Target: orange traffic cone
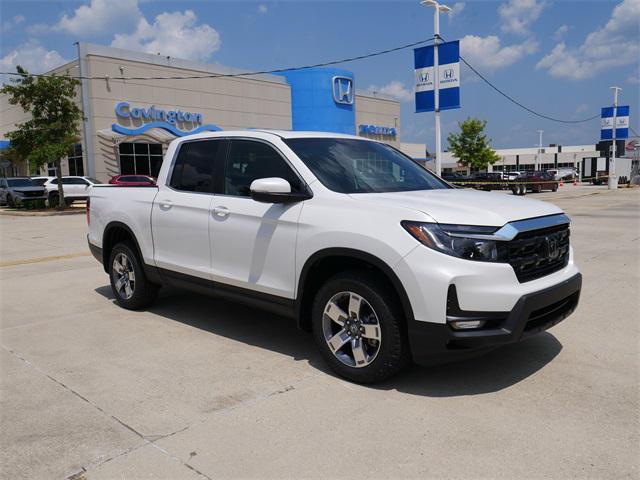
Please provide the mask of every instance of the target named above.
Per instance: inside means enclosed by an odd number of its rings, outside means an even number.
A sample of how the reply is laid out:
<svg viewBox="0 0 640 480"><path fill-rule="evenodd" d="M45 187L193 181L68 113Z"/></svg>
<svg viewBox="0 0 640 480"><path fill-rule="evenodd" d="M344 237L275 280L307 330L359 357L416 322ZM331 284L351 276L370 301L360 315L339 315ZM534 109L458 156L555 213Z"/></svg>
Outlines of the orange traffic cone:
<svg viewBox="0 0 640 480"><path fill-rule="evenodd" d="M562 187L564 186L564 181L561 177L560 184L559 186Z"/></svg>
<svg viewBox="0 0 640 480"><path fill-rule="evenodd" d="M574 176L573 181L573 186L576 186L577 184L576 178Z"/></svg>

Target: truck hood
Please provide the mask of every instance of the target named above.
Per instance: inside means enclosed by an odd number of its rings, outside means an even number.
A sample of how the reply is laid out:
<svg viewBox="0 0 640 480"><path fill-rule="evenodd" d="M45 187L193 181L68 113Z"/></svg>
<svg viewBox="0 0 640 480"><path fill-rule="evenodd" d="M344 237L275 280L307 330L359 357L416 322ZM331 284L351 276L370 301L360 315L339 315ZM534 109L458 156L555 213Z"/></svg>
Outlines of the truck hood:
<svg viewBox="0 0 640 480"><path fill-rule="evenodd" d="M468 189L439 189L418 191L365 194L351 194L351 197L359 201L367 202L374 206L378 204L382 204L420 211L430 216L438 223L446 224L500 226L513 221L562 213L561 209L549 203L508 194L484 192Z"/></svg>

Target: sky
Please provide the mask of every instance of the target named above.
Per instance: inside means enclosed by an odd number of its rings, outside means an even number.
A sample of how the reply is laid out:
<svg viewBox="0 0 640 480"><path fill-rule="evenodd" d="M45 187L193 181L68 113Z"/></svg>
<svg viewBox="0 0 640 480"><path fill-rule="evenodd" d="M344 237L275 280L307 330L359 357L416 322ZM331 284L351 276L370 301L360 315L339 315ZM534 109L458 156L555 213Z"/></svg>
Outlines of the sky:
<svg viewBox="0 0 640 480"><path fill-rule="evenodd" d="M17 63L37 74L77 57L75 41L83 41L253 70L273 69L335 60L377 51L433 37L433 9L421 6L418 0L376 1L162 1L140 0L41 1L0 0L0 71L14 71ZM631 126L640 133L640 0L600 1L526 0L472 1L445 2L453 12L441 15L441 36L447 40L461 39L461 54L495 85L535 111L560 119L577 120L597 115L601 107L612 105L611 85L622 86L620 105L631 105ZM543 144L580 145L598 142L600 119L578 124L564 124L538 118L504 99L464 66L461 73L461 108L441 113L444 146L447 134L458 130L458 122L472 116L487 121L487 132L495 148L530 147L538 144L538 130L543 130ZM415 113L413 97L414 70L412 50L408 49L339 66L354 72L356 88L389 94L401 102L401 141L425 143L432 152L434 141L434 114Z"/></svg>

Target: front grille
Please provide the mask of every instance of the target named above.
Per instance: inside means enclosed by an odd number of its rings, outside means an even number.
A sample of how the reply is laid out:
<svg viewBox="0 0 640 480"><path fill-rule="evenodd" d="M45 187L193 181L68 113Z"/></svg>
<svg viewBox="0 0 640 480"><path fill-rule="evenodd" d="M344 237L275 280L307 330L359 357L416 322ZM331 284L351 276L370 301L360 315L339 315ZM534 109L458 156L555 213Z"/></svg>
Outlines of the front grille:
<svg viewBox="0 0 640 480"><path fill-rule="evenodd" d="M569 240L570 234L569 225L565 224L543 229L519 233L514 239L506 243L505 254L507 260L514 270L519 282L524 283L548 275L565 267L569 259Z"/></svg>

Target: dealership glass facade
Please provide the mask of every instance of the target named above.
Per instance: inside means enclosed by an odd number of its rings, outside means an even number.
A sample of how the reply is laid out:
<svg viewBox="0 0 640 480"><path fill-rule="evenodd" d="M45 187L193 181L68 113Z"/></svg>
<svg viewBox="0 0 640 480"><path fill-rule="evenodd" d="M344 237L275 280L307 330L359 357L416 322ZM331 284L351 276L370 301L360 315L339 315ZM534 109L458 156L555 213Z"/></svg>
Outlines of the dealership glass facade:
<svg viewBox="0 0 640 480"><path fill-rule="evenodd" d="M120 174L130 174L145 175L157 178L162 162L162 144L156 143L131 143L128 142L119 144L119 152Z"/></svg>

